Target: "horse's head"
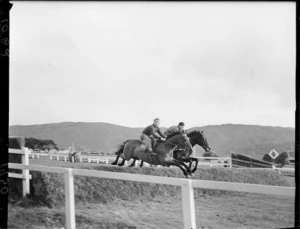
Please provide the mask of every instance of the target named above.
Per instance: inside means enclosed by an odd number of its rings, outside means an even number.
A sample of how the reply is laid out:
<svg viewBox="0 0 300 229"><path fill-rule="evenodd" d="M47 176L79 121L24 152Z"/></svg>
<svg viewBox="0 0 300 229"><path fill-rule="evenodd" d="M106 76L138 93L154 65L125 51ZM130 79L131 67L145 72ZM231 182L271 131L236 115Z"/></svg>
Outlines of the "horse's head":
<svg viewBox="0 0 300 229"><path fill-rule="evenodd" d="M284 152L280 154L275 158L275 163L284 165L289 165L290 163L289 158L287 152Z"/></svg>
<svg viewBox="0 0 300 229"><path fill-rule="evenodd" d="M193 148L190 141L189 137L185 134L177 134L177 135L170 137L167 141L175 146L176 144L176 150L181 149L190 153L194 152L193 151Z"/></svg>
<svg viewBox="0 0 300 229"><path fill-rule="evenodd" d="M210 151L211 148L210 148L208 143L204 135L203 131L195 130L187 134L190 139L190 140L193 145L197 144L201 146L206 152Z"/></svg>

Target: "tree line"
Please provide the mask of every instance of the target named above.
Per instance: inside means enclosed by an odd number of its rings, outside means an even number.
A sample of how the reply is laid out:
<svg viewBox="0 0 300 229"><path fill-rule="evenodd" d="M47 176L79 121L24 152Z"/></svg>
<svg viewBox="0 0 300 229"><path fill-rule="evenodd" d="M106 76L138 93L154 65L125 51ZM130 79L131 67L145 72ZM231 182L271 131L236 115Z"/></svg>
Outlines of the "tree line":
<svg viewBox="0 0 300 229"><path fill-rule="evenodd" d="M49 150L54 149L59 150L58 146L57 145L53 140L47 139L40 139L34 138L30 137L32 138L25 138L25 147L32 149L47 150Z"/></svg>

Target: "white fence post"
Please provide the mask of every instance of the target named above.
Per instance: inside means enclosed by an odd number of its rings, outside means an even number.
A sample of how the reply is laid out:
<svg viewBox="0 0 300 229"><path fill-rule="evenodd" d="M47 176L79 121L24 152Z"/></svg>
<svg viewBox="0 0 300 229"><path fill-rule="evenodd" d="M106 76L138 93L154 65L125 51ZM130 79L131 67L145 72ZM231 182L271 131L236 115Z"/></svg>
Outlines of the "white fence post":
<svg viewBox="0 0 300 229"><path fill-rule="evenodd" d="M67 169L66 173L64 174L65 178L65 202L66 222L66 228L69 229L76 229L75 212L75 206L74 187L74 178L73 174L72 169Z"/></svg>
<svg viewBox="0 0 300 229"><path fill-rule="evenodd" d="M192 180L184 180L181 186L182 194L182 205L183 215L184 225L184 229L196 229L196 223L195 210L194 197L194 193L192 184Z"/></svg>
<svg viewBox="0 0 300 229"><path fill-rule="evenodd" d="M229 167L232 168L232 160L229 156L228 158L229 162Z"/></svg>
<svg viewBox="0 0 300 229"><path fill-rule="evenodd" d="M29 170L25 170L25 169L21 171L23 175L24 176L22 181L23 191L23 197L30 193L30 189L29 176ZM21 155L22 157L22 164L27 165L29 165L29 152L28 148L24 147L22 147L23 154Z"/></svg>

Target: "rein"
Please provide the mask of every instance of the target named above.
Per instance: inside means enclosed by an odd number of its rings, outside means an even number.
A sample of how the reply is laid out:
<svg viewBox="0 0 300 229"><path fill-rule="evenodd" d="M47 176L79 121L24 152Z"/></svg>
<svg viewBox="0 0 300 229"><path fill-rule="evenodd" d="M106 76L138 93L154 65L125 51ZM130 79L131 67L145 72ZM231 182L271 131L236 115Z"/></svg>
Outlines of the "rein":
<svg viewBox="0 0 300 229"><path fill-rule="evenodd" d="M163 141L166 142L175 146L175 148L173 149L175 149L179 146L175 144L168 141ZM176 149L179 150L185 150L186 149L188 145L186 144L185 143L185 148L181 149Z"/></svg>

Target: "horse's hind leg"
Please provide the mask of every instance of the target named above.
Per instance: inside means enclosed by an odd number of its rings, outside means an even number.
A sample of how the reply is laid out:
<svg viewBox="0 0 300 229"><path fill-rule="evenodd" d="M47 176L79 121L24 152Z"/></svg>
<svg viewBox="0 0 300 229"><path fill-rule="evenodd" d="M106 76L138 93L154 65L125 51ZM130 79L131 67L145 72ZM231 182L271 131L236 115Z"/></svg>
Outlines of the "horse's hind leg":
<svg viewBox="0 0 300 229"><path fill-rule="evenodd" d="M123 159L121 163L117 165L119 166L123 166L125 163L125 159Z"/></svg>
<svg viewBox="0 0 300 229"><path fill-rule="evenodd" d="M134 159L133 163L128 167L134 167L135 165L136 159Z"/></svg>
<svg viewBox="0 0 300 229"><path fill-rule="evenodd" d="M119 157L121 156L119 155L117 155L116 160L112 163L110 164L114 165L117 165Z"/></svg>
<svg viewBox="0 0 300 229"><path fill-rule="evenodd" d="M143 159L140 164L140 167L142 167L144 162Z"/></svg>

